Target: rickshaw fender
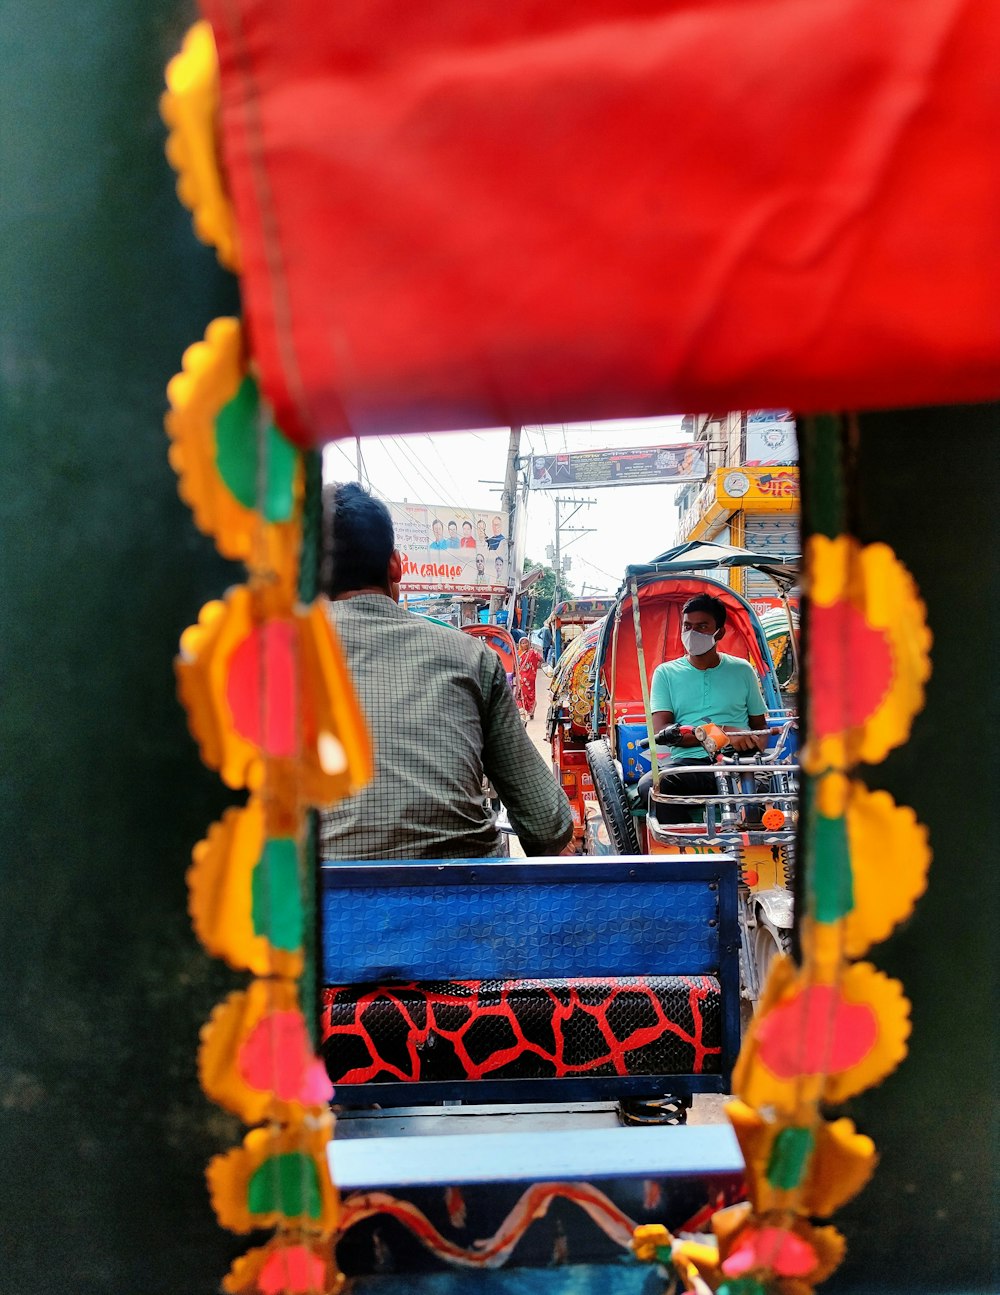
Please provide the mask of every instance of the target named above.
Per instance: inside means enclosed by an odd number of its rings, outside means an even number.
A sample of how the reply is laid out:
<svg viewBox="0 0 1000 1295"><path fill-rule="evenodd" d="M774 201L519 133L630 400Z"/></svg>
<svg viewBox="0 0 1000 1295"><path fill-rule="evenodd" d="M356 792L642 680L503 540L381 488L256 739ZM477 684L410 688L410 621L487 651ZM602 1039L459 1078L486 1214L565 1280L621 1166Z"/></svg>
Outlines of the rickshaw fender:
<svg viewBox="0 0 1000 1295"><path fill-rule="evenodd" d="M782 888L775 888L759 892L754 897L756 906L762 914L766 924L772 928L775 935L792 928L794 920L794 906L792 893Z"/></svg>

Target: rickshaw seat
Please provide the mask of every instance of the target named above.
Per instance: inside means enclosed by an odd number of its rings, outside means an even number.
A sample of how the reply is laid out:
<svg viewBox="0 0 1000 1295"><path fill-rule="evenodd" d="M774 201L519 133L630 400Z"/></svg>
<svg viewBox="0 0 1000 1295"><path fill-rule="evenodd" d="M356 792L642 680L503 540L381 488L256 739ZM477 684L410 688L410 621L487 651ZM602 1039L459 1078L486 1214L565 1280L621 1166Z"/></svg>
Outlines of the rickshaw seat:
<svg viewBox="0 0 1000 1295"><path fill-rule="evenodd" d="M491 1102L583 1101L728 1091L729 1075L739 1044L739 991L736 863L727 857L663 857L590 861L557 860L329 863L322 866L320 1049L342 1105L409 1106L442 1101Z"/></svg>

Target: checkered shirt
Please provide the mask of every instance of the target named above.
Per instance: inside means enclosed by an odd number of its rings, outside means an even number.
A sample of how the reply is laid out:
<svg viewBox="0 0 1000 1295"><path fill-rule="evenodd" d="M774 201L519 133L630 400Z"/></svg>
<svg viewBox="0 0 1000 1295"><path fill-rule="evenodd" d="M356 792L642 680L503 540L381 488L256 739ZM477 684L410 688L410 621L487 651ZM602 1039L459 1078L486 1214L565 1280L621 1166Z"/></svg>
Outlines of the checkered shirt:
<svg viewBox="0 0 1000 1295"><path fill-rule="evenodd" d="M320 844L322 858L349 860L483 857L500 854L500 836L481 787L484 773L496 788L527 856L557 853L573 835L568 801L523 728L498 655L477 639L411 615L385 594L363 594L329 604L328 610L345 655L374 746L375 776L367 788L321 815Z"/></svg>

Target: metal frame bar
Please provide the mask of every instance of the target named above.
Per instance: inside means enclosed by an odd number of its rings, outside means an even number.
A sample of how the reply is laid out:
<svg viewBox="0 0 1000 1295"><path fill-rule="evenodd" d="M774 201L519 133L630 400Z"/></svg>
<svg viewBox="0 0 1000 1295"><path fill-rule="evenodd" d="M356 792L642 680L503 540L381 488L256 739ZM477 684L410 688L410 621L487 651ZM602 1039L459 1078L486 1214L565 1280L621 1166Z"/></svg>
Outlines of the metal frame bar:
<svg viewBox="0 0 1000 1295"><path fill-rule="evenodd" d="M701 1074L602 1076L576 1076L559 1078L454 1080L352 1084L336 1083L333 1103L340 1105L370 1106L374 1103L392 1107L455 1101L509 1105L532 1102L612 1100L628 1096L651 1100L671 1096L689 1096L700 1093L729 1093L729 1078L736 1054L727 1055L727 995L723 993L722 1063L727 1063L719 1073ZM739 1029L739 991L738 986L734 1004L736 1029Z"/></svg>
<svg viewBox="0 0 1000 1295"><path fill-rule="evenodd" d="M375 861L323 861L319 870L322 889L363 888L375 885L390 887L483 884L509 885L561 882L628 881L659 882L716 881L724 879L727 864L734 863L723 855L703 858L661 856L655 859L638 855L590 861L573 860L569 858L509 860L477 859L467 860Z"/></svg>
<svg viewBox="0 0 1000 1295"><path fill-rule="evenodd" d="M332 1174L341 1190L401 1189L508 1182L536 1182L542 1165L546 1176L559 1182L616 1180L634 1178L742 1178L745 1169L735 1135L729 1124L633 1129L578 1129L465 1134L447 1133L332 1140L326 1149Z"/></svg>

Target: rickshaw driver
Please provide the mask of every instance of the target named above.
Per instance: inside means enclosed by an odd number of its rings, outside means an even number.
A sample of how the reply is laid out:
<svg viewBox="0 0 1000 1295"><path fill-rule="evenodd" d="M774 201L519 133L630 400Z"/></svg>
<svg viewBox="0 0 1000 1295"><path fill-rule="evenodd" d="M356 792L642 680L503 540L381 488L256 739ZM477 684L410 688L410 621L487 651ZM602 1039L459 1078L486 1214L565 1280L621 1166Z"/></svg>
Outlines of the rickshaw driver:
<svg viewBox="0 0 1000 1295"><path fill-rule="evenodd" d="M499 794L526 854L543 856L572 851L573 824L568 800L524 730L498 655L480 640L414 616L398 605L402 566L388 509L354 482L337 488L328 531L332 570L323 580L330 618L337 631L374 746L375 777L368 787L320 815L320 845L323 858L356 860L495 857L502 853L502 840L482 791L484 771Z"/></svg>
<svg viewBox="0 0 1000 1295"><path fill-rule="evenodd" d="M725 630L727 611L720 599L700 593L683 605L681 635L685 656L658 666L652 675L651 702L654 732L675 723L691 727L710 721L731 733L731 745L738 751L762 750L766 742L766 732L759 735L745 730L766 730L765 705L756 671L750 662L718 651L717 645ZM660 772L659 791L668 795L715 795L717 790L714 776L708 769L712 761L693 734L685 734L668 748L671 757L667 772ZM695 820L696 807L672 807L669 821ZM653 778L652 771L641 778L637 788L643 803L648 804ZM672 773L668 770L705 765L705 772L682 774ZM663 810L657 810L662 822Z"/></svg>

